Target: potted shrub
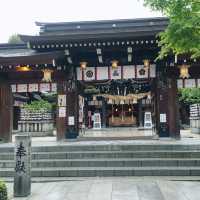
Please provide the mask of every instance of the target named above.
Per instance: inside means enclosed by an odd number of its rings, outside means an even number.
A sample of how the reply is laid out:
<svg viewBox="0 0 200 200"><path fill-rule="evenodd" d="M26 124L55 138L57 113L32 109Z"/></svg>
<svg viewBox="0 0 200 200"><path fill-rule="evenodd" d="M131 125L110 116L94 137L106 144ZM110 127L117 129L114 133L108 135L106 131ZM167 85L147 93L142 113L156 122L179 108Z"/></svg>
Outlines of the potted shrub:
<svg viewBox="0 0 200 200"><path fill-rule="evenodd" d="M8 200L7 189L7 188L4 182L2 181L0 181L0 200Z"/></svg>

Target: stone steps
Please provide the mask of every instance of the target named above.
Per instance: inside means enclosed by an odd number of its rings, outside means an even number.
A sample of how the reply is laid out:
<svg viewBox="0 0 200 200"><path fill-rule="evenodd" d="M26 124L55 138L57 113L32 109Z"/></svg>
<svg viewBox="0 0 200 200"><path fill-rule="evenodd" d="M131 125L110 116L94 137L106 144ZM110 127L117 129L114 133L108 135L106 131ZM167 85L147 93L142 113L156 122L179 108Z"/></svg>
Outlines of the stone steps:
<svg viewBox="0 0 200 200"><path fill-rule="evenodd" d="M142 159L132 158L121 159L117 158L113 159L108 159L102 158L100 159L61 159L47 160L49 159L43 160L33 160L31 164L33 168L60 167L154 167L152 166L159 167L157 166L163 167L167 166L172 167L196 167L200 166L200 159L184 158L180 159L180 158L171 159L173 158L146 158ZM1 160L0 163L0 168L14 168L15 164L13 160Z"/></svg>
<svg viewBox="0 0 200 200"><path fill-rule="evenodd" d="M87 151L160 151L165 150L163 151L170 150L182 151L195 150L200 150L200 145L198 144L189 145L177 144L144 144L137 144L133 145L128 144L120 145L113 145L108 143L107 145L99 145L97 141L97 144L87 145L80 144L72 145L67 145L47 146L36 146L32 147L32 152L69 152L76 151L74 152ZM13 147L9 147L1 146L0 144L0 153L13 153Z"/></svg>
<svg viewBox="0 0 200 200"><path fill-rule="evenodd" d="M177 151L173 150L171 151L167 150L167 151L120 151L86 151L80 152L76 151L72 152L33 152L32 155L32 160L49 159L83 159L102 158L111 158L109 159L116 158L200 158L200 151L195 150L185 151ZM14 153L0 153L0 160L13 160L14 158Z"/></svg>
<svg viewBox="0 0 200 200"><path fill-rule="evenodd" d="M103 145L99 145L94 142L90 145L86 144L76 145L68 143L65 145L33 147L32 150L32 177L78 177L85 176L83 177L104 176L196 176L200 175L200 145L188 145L166 144L156 144L117 145L109 144ZM13 147L7 147L7 152L5 146L0 148L0 177L12 177L14 172L14 156Z"/></svg>
<svg viewBox="0 0 200 200"><path fill-rule="evenodd" d="M72 168L66 167L67 168L60 167L62 168L32 168L32 177L90 177L101 176L99 177L106 176L199 176L200 174L200 167L70 167ZM0 170L0 177L12 177L14 173L14 171L10 168L4 168Z"/></svg>

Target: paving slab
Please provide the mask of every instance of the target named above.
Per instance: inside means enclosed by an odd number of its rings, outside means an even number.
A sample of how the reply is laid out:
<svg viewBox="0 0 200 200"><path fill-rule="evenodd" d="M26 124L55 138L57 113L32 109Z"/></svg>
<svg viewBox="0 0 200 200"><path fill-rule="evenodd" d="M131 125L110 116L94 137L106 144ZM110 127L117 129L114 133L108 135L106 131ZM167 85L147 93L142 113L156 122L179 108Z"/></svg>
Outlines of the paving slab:
<svg viewBox="0 0 200 200"><path fill-rule="evenodd" d="M161 191L165 199L166 200L173 200L171 199L178 200L189 200L185 195L180 189L179 187L180 183L178 182L172 182L158 181L158 184Z"/></svg>
<svg viewBox="0 0 200 200"><path fill-rule="evenodd" d="M98 179L94 181L88 195L88 200L106 200L111 199L112 191L112 180L102 180L104 179L98 180Z"/></svg>
<svg viewBox="0 0 200 200"><path fill-rule="evenodd" d="M137 185L138 192L139 198L141 200L165 200L162 193L161 192L161 191L158 184L155 182L151 182L145 183L147 182L141 182L141 183Z"/></svg>
<svg viewBox="0 0 200 200"><path fill-rule="evenodd" d="M9 200L75 200L139 200L199 200L200 194L200 182L196 181L171 181L161 177L155 179L155 177L151 178L141 177L124 177L112 178L92 178L72 179L57 181L55 180L51 182L37 182L32 184L32 192L30 196L26 198L13 198L13 183L7 183L8 190L9 196Z"/></svg>
<svg viewBox="0 0 200 200"><path fill-rule="evenodd" d="M188 198L186 199L199 200L200 198L200 184L198 184L195 182L180 182L179 185L179 190Z"/></svg>

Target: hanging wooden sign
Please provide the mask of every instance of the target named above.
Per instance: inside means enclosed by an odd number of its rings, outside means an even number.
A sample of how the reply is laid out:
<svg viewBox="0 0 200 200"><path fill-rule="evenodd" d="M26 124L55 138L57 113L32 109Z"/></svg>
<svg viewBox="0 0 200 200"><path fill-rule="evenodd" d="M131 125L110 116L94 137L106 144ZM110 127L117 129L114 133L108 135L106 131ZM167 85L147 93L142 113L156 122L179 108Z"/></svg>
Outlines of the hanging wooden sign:
<svg viewBox="0 0 200 200"><path fill-rule="evenodd" d="M66 117L66 107L59 107L59 118L63 118Z"/></svg>
<svg viewBox="0 0 200 200"><path fill-rule="evenodd" d="M65 106L66 106L66 95L58 95L58 106L62 107Z"/></svg>

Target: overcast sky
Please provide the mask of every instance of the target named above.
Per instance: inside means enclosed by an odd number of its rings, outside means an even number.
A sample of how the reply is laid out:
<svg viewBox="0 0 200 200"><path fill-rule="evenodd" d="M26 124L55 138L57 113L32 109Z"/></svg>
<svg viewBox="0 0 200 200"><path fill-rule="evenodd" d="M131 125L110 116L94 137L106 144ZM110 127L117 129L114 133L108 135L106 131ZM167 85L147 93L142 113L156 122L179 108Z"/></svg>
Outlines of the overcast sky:
<svg viewBox="0 0 200 200"><path fill-rule="evenodd" d="M38 29L35 25L35 21L46 22L54 22L77 21L86 21L114 19L142 18L147 17L153 17L160 16L159 13L151 12L150 9L144 8L142 0L17 0L1 0L0 5L1 9L0 16L0 43L4 43L8 41L9 36L15 33L34 35L38 33Z"/></svg>

